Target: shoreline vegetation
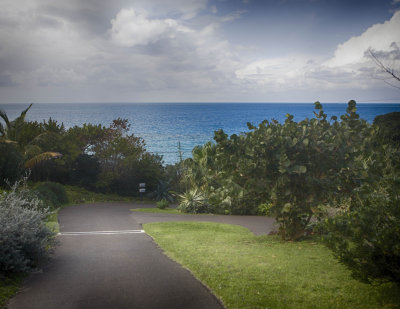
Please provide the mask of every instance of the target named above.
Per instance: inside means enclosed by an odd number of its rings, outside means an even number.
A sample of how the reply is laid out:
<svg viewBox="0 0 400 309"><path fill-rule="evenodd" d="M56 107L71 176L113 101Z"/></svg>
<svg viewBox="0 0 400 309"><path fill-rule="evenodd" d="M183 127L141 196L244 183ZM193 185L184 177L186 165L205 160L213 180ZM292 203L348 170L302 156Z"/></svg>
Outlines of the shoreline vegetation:
<svg viewBox="0 0 400 309"><path fill-rule="evenodd" d="M86 124L68 129L53 119L41 122L24 120L30 106L12 121L1 110L0 145L0 205L4 211L0 212L2 250L18 246L24 250L11 250L11 256L0 252L0 290L1 308L20 283L21 273L27 273L47 258L58 228L57 212L60 207L82 203L138 201L145 204L157 201L157 208L139 208L131 211L170 213L257 215L274 216L279 226L279 235L255 237L233 227L184 223L173 226L166 224L148 224L145 228L169 256L188 268L218 294L229 308L238 308L270 306L278 308L300 303L307 309L320 297L333 307L346 303L361 307L369 301L377 306L400 306L400 300L392 295L400 285L400 197L397 192L400 185L400 112L378 116L371 125L358 116L355 101L349 101L345 115L328 119L320 103L316 101L314 117L297 122L288 114L284 123L264 121L257 126L248 124L249 132L228 136L222 129L215 132L214 141L194 148L191 157L173 165L163 166L161 157L147 152L144 140L131 133L128 120L117 118L108 126ZM24 242L27 238L15 236L16 222L11 218L22 218L28 232L31 226L38 232L29 244ZM202 237L213 239L208 230L215 232L216 242L203 242ZM240 290L240 283L231 283L240 278L249 291ZM144 182L146 191L145 200L138 192ZM342 291L336 298L331 294L336 288ZM216 272L209 276L204 272L210 267ZM333 268L323 270L326 260ZM173 203L179 203L176 209L167 208ZM208 260L210 252L214 252L213 260ZM359 292L355 292L351 286L359 286Z"/></svg>

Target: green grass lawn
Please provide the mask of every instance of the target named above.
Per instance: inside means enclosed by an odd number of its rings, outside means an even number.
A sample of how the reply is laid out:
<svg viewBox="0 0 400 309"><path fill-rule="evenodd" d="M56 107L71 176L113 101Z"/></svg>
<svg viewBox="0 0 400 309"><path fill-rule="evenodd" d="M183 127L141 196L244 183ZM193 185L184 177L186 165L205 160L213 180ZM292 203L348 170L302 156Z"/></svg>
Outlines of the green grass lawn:
<svg viewBox="0 0 400 309"><path fill-rule="evenodd" d="M6 308L6 305L8 301L19 289L21 284L24 277L24 275L15 275L11 277L6 277L0 274L0 307L1 309Z"/></svg>
<svg viewBox="0 0 400 309"><path fill-rule="evenodd" d="M138 212L156 213L160 213L177 214L185 214L175 209L171 209L169 208L165 209L153 208L137 208L135 209L131 209L131 211Z"/></svg>
<svg viewBox="0 0 400 309"><path fill-rule="evenodd" d="M93 192L80 187L66 185L65 187L70 204L94 203L97 202L133 202L137 200L137 199L130 197L124 197L114 194L105 194Z"/></svg>
<svg viewBox="0 0 400 309"><path fill-rule="evenodd" d="M315 241L283 242L276 236L255 236L246 229L239 226L211 223L184 222L146 223L143 228L171 258L191 270L193 274L210 288L223 302L227 308L365 308L400 308L400 288L392 284L373 286L361 283L351 278L350 272L333 258L331 252L321 244Z"/></svg>

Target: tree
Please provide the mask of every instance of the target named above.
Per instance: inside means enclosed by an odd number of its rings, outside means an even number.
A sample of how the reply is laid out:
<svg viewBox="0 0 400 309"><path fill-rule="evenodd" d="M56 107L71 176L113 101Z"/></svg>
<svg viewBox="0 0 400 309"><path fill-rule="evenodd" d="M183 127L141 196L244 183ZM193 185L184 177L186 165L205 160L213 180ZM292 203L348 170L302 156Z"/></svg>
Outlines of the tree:
<svg viewBox="0 0 400 309"><path fill-rule="evenodd" d="M0 125L0 140L1 142L12 143L17 141L20 130L21 130L25 123L25 120L26 114L29 110L33 104L33 103L20 113L22 114L12 121L10 121L5 111L1 110L0 111L0 118L2 118L5 123L5 127L1 122Z"/></svg>
<svg viewBox="0 0 400 309"><path fill-rule="evenodd" d="M400 89L400 75L400 71L394 67L394 65L390 66L383 63L380 59L377 52L369 48L367 52L368 54L382 72L386 74L387 78L383 79L384 82L393 87ZM395 83L394 85L392 82L393 80Z"/></svg>
<svg viewBox="0 0 400 309"><path fill-rule="evenodd" d="M7 114L2 110L0 110L0 118L4 121L4 125L0 122L0 143L5 144L13 144L18 148L19 152L23 155L25 168L31 168L46 160L62 157L60 152L54 151L46 151L44 145L51 145L58 136L57 132L53 132L55 127L57 127L56 123L50 119L48 123L45 122L41 128L41 125L35 122L26 122L25 119L27 113L33 104L30 104L26 109L21 112L20 116L11 121L9 119Z"/></svg>

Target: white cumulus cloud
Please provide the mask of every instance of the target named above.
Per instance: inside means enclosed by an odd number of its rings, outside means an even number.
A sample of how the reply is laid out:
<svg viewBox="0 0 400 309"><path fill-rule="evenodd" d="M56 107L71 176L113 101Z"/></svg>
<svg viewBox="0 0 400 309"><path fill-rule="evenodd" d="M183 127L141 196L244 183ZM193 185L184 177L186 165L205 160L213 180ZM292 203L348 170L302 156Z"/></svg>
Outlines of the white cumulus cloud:
<svg viewBox="0 0 400 309"><path fill-rule="evenodd" d="M112 27L111 34L112 39L119 45L131 47L137 45L147 45L155 42L165 36L173 36L172 32L190 32L190 29L179 24L176 20L170 19L150 19L144 11L140 12L136 11L132 8L128 9L123 8L117 15L116 18L111 20Z"/></svg>
<svg viewBox="0 0 400 309"><path fill-rule="evenodd" d="M389 51L394 47L393 43L398 44L400 43L400 10L393 15L391 19L381 24L376 24L372 26L359 36L353 37L338 46L335 52L334 57L327 61L325 65L332 68L369 61L367 57L365 57L365 52L370 48L377 51Z"/></svg>

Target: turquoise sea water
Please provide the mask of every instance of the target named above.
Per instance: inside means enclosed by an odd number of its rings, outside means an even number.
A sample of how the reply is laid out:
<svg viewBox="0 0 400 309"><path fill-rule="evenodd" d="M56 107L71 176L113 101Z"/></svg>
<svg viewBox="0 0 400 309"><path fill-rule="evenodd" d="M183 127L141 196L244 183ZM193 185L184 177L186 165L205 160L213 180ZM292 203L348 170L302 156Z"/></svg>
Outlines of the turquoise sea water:
<svg viewBox="0 0 400 309"><path fill-rule="evenodd" d="M121 103L47 104L33 104L33 106L27 115L27 119L41 121L51 118L63 123L67 128L85 123L101 124L107 126L115 119L119 117L128 119L131 124L131 131L145 140L148 151L163 155L165 165L178 162L178 151L177 144L180 142L184 157L191 157L191 151L195 145L201 145L213 139L214 131L221 128L229 135L248 131L246 123L258 124L265 119L283 121L287 113L293 114L296 121L313 117L314 105L310 103L150 103ZM400 104L383 104L362 103L357 105L358 112L363 119L372 122L375 116L395 111L400 111ZM5 110L11 120L17 117L28 104L0 104L0 109ZM322 105L328 116L339 116L345 113L347 104L338 104L331 103Z"/></svg>

